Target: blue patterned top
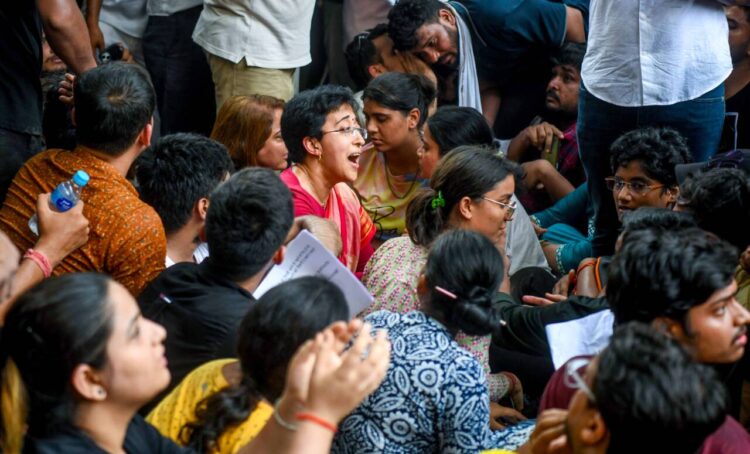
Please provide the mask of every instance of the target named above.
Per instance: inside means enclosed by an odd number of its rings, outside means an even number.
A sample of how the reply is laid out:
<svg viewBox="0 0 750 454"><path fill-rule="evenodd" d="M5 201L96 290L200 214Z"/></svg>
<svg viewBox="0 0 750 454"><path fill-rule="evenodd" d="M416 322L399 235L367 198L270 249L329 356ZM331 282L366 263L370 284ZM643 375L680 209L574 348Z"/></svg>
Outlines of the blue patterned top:
<svg viewBox="0 0 750 454"><path fill-rule="evenodd" d="M361 405L342 421L334 441L332 453L421 453L430 452L453 453L477 452L481 450L509 446L506 442L515 430L492 431L489 426L489 400L486 380L483 368L473 356L455 342L449 331L437 321L418 311L401 314L385 311L377 311L364 318L373 325L373 329L387 329L392 345L391 363L384 381L376 391L363 401Z"/></svg>

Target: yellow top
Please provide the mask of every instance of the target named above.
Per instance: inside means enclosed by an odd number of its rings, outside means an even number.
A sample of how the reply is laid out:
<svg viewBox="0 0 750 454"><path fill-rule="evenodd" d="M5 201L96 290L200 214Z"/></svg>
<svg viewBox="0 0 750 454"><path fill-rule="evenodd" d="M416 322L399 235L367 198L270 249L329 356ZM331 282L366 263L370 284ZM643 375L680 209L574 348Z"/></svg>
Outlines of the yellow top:
<svg viewBox="0 0 750 454"><path fill-rule="evenodd" d="M738 266L735 276L735 279L738 285L738 292L736 297L739 303L743 305L746 309L750 309L750 273L746 271L740 266Z"/></svg>
<svg viewBox="0 0 750 454"><path fill-rule="evenodd" d="M215 393L229 385L221 370L225 365L238 361L234 359L222 359L209 362L199 367L186 376L180 384L151 411L146 420L158 429L161 434L184 446L179 437L180 431L186 423L195 421L195 409L198 403L206 397ZM212 452L223 454L235 453L242 447L248 443L258 434L272 414L274 408L265 401L261 401L247 419L238 425L226 429L218 441L217 445L218 449Z"/></svg>

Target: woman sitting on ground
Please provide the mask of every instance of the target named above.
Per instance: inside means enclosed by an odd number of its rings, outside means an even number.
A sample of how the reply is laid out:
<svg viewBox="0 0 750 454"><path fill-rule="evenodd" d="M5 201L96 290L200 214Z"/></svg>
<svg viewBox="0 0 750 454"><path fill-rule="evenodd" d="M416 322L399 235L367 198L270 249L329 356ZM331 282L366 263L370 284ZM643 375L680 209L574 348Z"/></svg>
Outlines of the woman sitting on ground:
<svg viewBox="0 0 750 454"><path fill-rule="evenodd" d="M420 304L416 292L418 279L427 258L428 251L437 237L445 231L461 228L476 231L485 235L499 251L505 248L505 235L516 206L511 200L515 187L516 165L483 147L458 147L445 156L438 165L430 181L429 187L421 190L408 207L406 224L409 236L398 237L385 242L374 254L363 275L363 282L375 299L368 312L387 310L398 313L405 313L419 309ZM522 390L518 380L509 374L488 375L490 398L495 401L510 393L518 407L522 407ZM491 335L473 336L460 335L456 338L459 344L471 352L489 373L488 352ZM508 265L496 270L501 279L496 291L509 292Z"/></svg>
<svg viewBox="0 0 750 454"><path fill-rule="evenodd" d="M437 92L432 82L420 75L390 72L373 79L364 90L363 97L368 135L371 141L369 147L364 147L359 162L360 168L354 187L377 228L375 240L378 244L404 233L406 208L417 192L427 181L420 169L420 151L423 146L422 128L428 114L428 109Z"/></svg>
<svg viewBox="0 0 750 454"><path fill-rule="evenodd" d="M352 271L360 275L373 252L371 241L376 231L373 222L350 186L356 180L359 167L358 161L368 132L358 125L356 113L356 103L350 90L342 86L324 85L300 93L291 99L286 105L282 120L283 136L294 165L280 174L281 179L290 188L293 197L295 216L313 215L331 220L338 226L342 240L342 253L338 259Z"/></svg>
<svg viewBox="0 0 750 454"><path fill-rule="evenodd" d="M474 145L497 149L498 145L483 115L475 109L468 107L445 106L438 109L435 114L428 118L424 130L425 144L421 160L422 172L426 178L430 178L439 160L450 151L460 146ZM515 220L508 227L505 253L511 263L508 273L512 278L520 269L535 268L549 269L547 262L533 227L529 221L529 216L514 194L511 200L516 203ZM554 282L550 276L550 290ZM542 277L545 273L536 273Z"/></svg>
<svg viewBox="0 0 750 454"><path fill-rule="evenodd" d="M288 152L281 135L280 123L284 105L282 100L270 96L260 95L230 97L220 108L215 124L210 137L226 146L229 151L237 171L247 167L264 167L276 170L284 170L288 165Z"/></svg>
<svg viewBox="0 0 750 454"><path fill-rule="evenodd" d="M278 399L282 393L287 366L294 352L305 342L333 322L349 320L348 307L341 291L333 283L318 277L304 277L283 283L264 294L250 309L240 325L237 349L238 359L224 359L212 361L194 370L145 418L164 435L181 445L190 447L200 452L234 453L256 436L273 413L272 403Z"/></svg>
<svg viewBox="0 0 750 454"><path fill-rule="evenodd" d="M191 453L196 451L178 446L137 415L137 410L167 386L170 376L164 355L165 330L142 316L134 299L124 287L103 275L74 273L48 279L21 296L8 313L0 342L0 365L2 369L2 420L0 426L0 450L9 453L41 453L62 452ZM368 325L338 322L317 335L315 341L306 343L292 359L279 410L285 419L297 422L298 430L292 433L271 419L251 445L243 447L242 454L308 452L328 453L333 433L330 429L379 384L388 367L389 345L383 335L372 339ZM362 332L348 352L339 354L343 346L360 327ZM304 411L294 417L294 404Z"/></svg>
<svg viewBox="0 0 750 454"><path fill-rule="evenodd" d="M493 303L504 276L502 256L486 236L473 231L456 229L442 235L435 240L422 274L418 278L419 309L405 314L378 310L365 318L376 329L387 330L394 347L391 366L382 385L343 421L334 442L334 453L359 452L397 452L401 453L456 452L467 453L492 448L515 448L525 440L533 425L525 422L494 432L490 429L490 404L487 398L487 384L481 364L455 341L456 335L488 336L501 322Z"/></svg>

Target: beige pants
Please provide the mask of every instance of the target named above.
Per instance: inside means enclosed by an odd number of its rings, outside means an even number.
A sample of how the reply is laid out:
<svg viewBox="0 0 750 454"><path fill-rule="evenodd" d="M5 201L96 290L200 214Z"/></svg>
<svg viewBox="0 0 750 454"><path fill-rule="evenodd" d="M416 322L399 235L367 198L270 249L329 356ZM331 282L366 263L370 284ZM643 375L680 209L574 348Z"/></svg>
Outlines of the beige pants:
<svg viewBox="0 0 750 454"><path fill-rule="evenodd" d="M258 94L272 96L287 101L293 96L293 79L294 69L271 69L247 66L244 59L236 64L207 52L209 62L215 87L217 112L225 101L232 96Z"/></svg>

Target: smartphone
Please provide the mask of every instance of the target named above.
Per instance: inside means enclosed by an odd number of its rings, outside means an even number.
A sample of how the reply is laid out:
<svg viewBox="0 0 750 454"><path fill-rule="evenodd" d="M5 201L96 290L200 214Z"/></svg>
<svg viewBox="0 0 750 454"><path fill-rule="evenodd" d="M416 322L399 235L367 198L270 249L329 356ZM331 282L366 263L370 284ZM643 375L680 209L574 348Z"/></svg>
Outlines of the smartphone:
<svg viewBox="0 0 750 454"><path fill-rule="evenodd" d="M557 163L559 154L560 140L556 135L553 139L550 151L549 153L543 153L546 160L551 163L553 167L557 168Z"/></svg>

